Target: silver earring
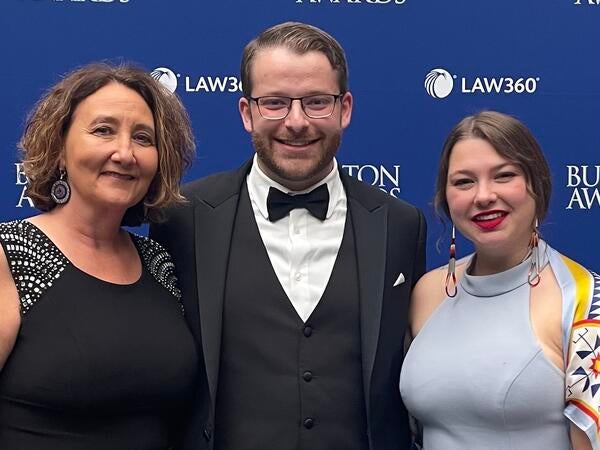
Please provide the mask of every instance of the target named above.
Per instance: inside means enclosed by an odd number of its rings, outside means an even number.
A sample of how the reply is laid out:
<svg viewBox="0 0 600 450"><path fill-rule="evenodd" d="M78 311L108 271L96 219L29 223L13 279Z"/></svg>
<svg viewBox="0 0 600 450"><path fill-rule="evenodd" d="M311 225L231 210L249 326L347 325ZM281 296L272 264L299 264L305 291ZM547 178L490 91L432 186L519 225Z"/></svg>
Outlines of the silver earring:
<svg viewBox="0 0 600 450"><path fill-rule="evenodd" d="M66 171L63 169L59 169L59 179L54 182L50 190L50 194L55 203L60 204L64 204L68 202L70 198L70 187L68 183L65 178L66 176Z"/></svg>

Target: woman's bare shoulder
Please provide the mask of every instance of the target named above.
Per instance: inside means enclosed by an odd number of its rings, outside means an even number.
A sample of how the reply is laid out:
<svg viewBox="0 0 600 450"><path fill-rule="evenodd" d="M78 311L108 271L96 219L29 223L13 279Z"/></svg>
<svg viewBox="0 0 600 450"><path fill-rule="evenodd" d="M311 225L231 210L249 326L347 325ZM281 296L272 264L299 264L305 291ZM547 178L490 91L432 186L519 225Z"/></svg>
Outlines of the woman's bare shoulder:
<svg viewBox="0 0 600 450"><path fill-rule="evenodd" d="M411 303L409 317L411 331L413 338L419 332L431 315L438 307L446 297L446 281L448 265L445 265L432 270L422 276L413 289L411 296ZM456 270L457 284L460 279L467 265L469 258L463 258L456 262Z"/></svg>

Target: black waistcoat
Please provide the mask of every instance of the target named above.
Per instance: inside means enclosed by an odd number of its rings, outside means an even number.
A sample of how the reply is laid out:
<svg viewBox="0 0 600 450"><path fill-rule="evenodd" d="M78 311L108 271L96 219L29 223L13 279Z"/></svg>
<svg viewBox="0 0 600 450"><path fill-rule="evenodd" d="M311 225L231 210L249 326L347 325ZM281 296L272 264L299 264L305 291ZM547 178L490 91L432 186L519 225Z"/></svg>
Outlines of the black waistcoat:
<svg viewBox="0 0 600 450"><path fill-rule="evenodd" d="M305 323L300 319L281 286L272 267L258 230L246 188L244 183L234 227L228 269L223 315L223 328L215 423L215 450L368 450L362 377L359 304L356 257L352 225L348 212L342 243L328 284L316 308Z"/></svg>

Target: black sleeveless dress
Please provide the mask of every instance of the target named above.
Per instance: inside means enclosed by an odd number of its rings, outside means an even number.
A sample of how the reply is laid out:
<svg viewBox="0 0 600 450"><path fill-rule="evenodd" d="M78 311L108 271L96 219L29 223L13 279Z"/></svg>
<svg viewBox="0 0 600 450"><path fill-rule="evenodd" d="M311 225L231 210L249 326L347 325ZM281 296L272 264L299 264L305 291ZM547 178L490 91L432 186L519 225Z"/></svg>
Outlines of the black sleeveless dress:
<svg viewBox="0 0 600 450"><path fill-rule="evenodd" d="M119 285L100 280L76 269L42 231L27 221L14 221L0 224L0 242L3 247L19 294L21 305L21 324L15 345L0 373L0 450L164 450L177 446L178 430L185 416L197 369L197 357L192 336L185 322L173 266L169 256L161 246L148 238L131 235L143 263L143 271L139 280L129 285Z"/></svg>

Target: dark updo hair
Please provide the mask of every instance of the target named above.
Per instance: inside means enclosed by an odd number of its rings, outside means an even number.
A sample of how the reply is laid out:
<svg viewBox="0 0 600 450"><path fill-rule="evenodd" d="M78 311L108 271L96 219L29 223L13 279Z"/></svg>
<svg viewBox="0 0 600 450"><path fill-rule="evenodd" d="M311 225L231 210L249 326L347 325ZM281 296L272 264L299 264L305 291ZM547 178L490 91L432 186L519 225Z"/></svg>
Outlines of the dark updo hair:
<svg viewBox="0 0 600 450"><path fill-rule="evenodd" d="M549 207L552 188L551 177L549 167L539 145L529 130L517 119L509 115L493 111L485 111L462 119L452 130L444 143L439 164L434 201L436 212L450 218L449 209L446 196L446 190L450 157L455 144L463 139L478 138L486 141L503 157L520 167L526 178L528 189L536 204L536 218L541 222L546 215Z"/></svg>

